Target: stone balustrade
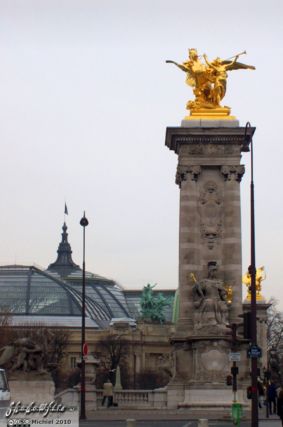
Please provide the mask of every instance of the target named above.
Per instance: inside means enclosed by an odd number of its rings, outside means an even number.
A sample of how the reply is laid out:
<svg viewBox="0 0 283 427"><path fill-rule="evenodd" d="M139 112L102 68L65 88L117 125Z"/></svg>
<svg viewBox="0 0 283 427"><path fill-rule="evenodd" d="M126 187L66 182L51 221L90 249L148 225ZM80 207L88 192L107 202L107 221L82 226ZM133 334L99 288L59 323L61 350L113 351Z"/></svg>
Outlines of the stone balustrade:
<svg viewBox="0 0 283 427"><path fill-rule="evenodd" d="M123 409L125 408L134 409L158 408L156 409L166 408L167 404L167 390L161 389L155 390L124 390L114 391L114 402L118 404L118 407ZM98 389L95 392L96 396L97 408L101 408L101 404L103 396L103 391Z"/></svg>
<svg viewBox="0 0 283 427"><path fill-rule="evenodd" d="M114 391L114 402L117 403L120 409L161 409L167 407L167 390L163 389L158 389L154 390L122 390ZM86 410L98 410L102 409L103 389L95 389L94 386L90 387L86 387ZM74 405L76 401L79 405L79 387L75 387L72 389L65 390L55 397L55 399L65 404L70 404Z"/></svg>

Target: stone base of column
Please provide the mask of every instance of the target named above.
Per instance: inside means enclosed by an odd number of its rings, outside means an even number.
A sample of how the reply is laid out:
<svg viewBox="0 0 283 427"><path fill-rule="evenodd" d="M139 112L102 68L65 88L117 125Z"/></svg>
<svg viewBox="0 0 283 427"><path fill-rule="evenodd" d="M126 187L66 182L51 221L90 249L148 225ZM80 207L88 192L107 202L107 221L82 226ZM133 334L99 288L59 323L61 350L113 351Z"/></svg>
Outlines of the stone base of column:
<svg viewBox="0 0 283 427"><path fill-rule="evenodd" d="M229 360L229 356L231 345L231 336L224 335L222 336L192 336L184 338L175 334L171 341L174 346L175 362L175 373L167 388L168 408L188 408L197 414L199 410L208 413L218 411L220 418L224 418L231 413L231 408L234 397L231 386L226 385L226 377L231 374L231 369L233 362ZM237 402L242 404L246 415L250 411L246 393L249 376L249 362L247 358L247 343L243 342L239 345L240 361L239 374L237 378L238 382Z"/></svg>
<svg viewBox="0 0 283 427"><path fill-rule="evenodd" d="M11 400L16 402L20 401L23 405L25 404L29 404L32 402L39 403L37 404L52 402L54 399L55 387L54 382L51 378L41 379L20 379L16 379L17 374L14 374L14 378L9 381L10 390L11 394ZM25 375L20 375L21 373L18 375L22 377Z"/></svg>

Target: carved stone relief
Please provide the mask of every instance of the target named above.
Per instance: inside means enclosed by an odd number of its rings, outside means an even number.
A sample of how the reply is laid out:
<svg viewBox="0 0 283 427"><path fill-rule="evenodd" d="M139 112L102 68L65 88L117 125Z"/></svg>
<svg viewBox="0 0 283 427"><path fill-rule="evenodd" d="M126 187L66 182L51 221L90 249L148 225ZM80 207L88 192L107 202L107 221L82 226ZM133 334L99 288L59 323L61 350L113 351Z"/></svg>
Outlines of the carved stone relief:
<svg viewBox="0 0 283 427"><path fill-rule="evenodd" d="M205 148L205 154L210 155L208 156L213 156L215 154L222 154L224 151L224 146L222 145L218 145L208 144Z"/></svg>
<svg viewBox="0 0 283 427"><path fill-rule="evenodd" d="M203 345L197 345L194 349L194 379L198 381L204 381L223 382L222 376L224 377L226 372L229 372L229 367L228 354L227 349L225 344L221 345L220 342L214 342L212 341L208 343L203 342Z"/></svg>
<svg viewBox="0 0 283 427"><path fill-rule="evenodd" d="M215 182L211 181L207 181L204 185L203 189L200 195L199 204L201 223L201 235L204 240L206 240L209 250L213 249L215 244L220 237L222 232L223 198Z"/></svg>
<svg viewBox="0 0 283 427"><path fill-rule="evenodd" d="M239 154L240 156L241 150L241 146L237 145L225 145L224 148L224 154L234 155Z"/></svg>
<svg viewBox="0 0 283 427"><path fill-rule="evenodd" d="M195 145L183 146L182 149L182 155L199 155L204 153L204 145L200 144L193 144Z"/></svg>
<svg viewBox="0 0 283 427"><path fill-rule="evenodd" d="M232 145L220 144L222 145L214 144L193 144L191 145L183 145L180 149L180 153L182 156L197 155L209 155L211 156L216 155L218 156L230 154L228 155L235 155L239 154L240 156L241 146L237 145Z"/></svg>

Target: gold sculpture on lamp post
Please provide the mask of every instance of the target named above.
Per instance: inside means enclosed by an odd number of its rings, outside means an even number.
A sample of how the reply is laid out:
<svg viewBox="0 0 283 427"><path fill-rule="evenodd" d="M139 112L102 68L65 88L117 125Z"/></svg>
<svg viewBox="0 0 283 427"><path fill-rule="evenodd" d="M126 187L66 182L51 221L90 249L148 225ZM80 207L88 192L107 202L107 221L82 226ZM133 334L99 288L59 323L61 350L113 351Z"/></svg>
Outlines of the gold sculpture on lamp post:
<svg viewBox="0 0 283 427"><path fill-rule="evenodd" d="M259 302L263 302L266 300L265 299L261 293L262 289L261 282L266 279L266 275L264 270L264 266L263 266L256 269L256 279L255 277L256 283L256 301ZM246 299L247 301L251 301L251 275L248 271L243 277L242 279L243 283L247 286L247 295Z"/></svg>
<svg viewBox="0 0 283 427"><path fill-rule="evenodd" d="M240 55L246 54L245 51L238 54L228 59L223 60L218 57L210 62L205 54L203 56L204 62L201 61L196 49L192 48L188 50L188 60L180 64L171 60L167 60L166 63L171 63L175 65L180 69L186 73L186 83L193 88L195 99L188 101L186 108L190 111L190 115L185 118L186 120L199 119L236 119L230 115L230 108L226 106L221 106L220 103L224 97L226 92L226 84L228 76L228 71L243 69L250 69L255 70L254 66L244 64L237 61Z"/></svg>

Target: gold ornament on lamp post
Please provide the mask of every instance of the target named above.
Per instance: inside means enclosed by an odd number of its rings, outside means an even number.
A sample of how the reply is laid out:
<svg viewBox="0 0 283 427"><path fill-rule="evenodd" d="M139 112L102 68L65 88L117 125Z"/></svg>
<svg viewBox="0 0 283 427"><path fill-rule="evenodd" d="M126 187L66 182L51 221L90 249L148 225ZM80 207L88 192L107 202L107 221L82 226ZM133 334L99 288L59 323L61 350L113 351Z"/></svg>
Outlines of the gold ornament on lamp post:
<svg viewBox="0 0 283 427"><path fill-rule="evenodd" d="M262 289L261 282L266 279L266 275L264 270L264 266L263 266L256 269L256 279L255 277L256 283L256 301L259 302L263 302L266 300L265 299L261 293ZM247 301L251 301L251 275L248 271L243 277L242 279L243 283L247 286L247 295L246 299Z"/></svg>

